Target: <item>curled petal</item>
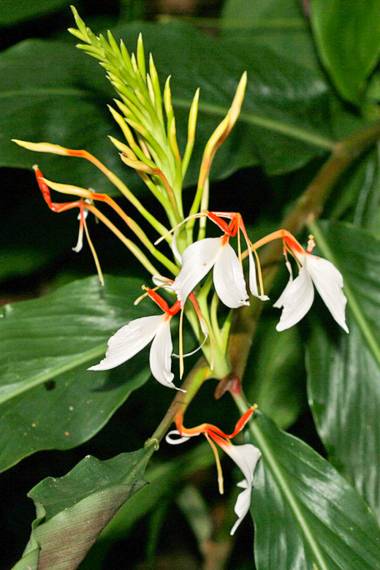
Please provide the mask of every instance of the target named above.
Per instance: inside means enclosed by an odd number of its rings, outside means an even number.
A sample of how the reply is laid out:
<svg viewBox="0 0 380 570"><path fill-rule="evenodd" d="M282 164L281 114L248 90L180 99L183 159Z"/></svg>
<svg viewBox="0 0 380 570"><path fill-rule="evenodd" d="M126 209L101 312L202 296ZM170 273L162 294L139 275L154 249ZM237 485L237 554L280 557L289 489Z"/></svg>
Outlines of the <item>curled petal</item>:
<svg viewBox="0 0 380 570"><path fill-rule="evenodd" d="M221 238L206 238L190 245L183 253L182 258L183 264L180 272L173 283L173 288L177 295L179 301L184 304L188 296L196 286L210 270L213 266L217 258L222 246Z"/></svg>
<svg viewBox="0 0 380 570"><path fill-rule="evenodd" d="M166 442L172 445L176 445L181 444L187 442L190 438L190 436L181 436L180 432L177 430L170 430L172 431L168 432L165 438Z"/></svg>
<svg viewBox="0 0 380 570"><path fill-rule="evenodd" d="M171 370L171 360L173 348L170 329L170 319L165 318L160 324L156 332L150 351L150 366L152 374L157 381L167 387L176 388L173 382L174 375Z"/></svg>
<svg viewBox="0 0 380 570"><path fill-rule="evenodd" d="M214 283L216 291L221 301L230 308L237 308L244 305L249 305L248 296L241 264L233 248L226 242L222 247L216 260L213 275Z"/></svg>
<svg viewBox="0 0 380 570"><path fill-rule="evenodd" d="M300 321L308 311L313 303L314 295L314 289L311 277L305 266L302 266L296 279L290 279L282 294L273 306L277 308L283 308L280 320L276 327L276 331L282 331L289 328Z"/></svg>
<svg viewBox="0 0 380 570"><path fill-rule="evenodd" d="M309 273L317 290L336 322L348 333L348 329L345 318L345 309L347 300L342 290L343 284L343 278L341 274L332 263L315 255L307 254L305 257L305 267Z"/></svg>
<svg viewBox="0 0 380 570"><path fill-rule="evenodd" d="M111 369L125 362L134 356L144 348L154 337L164 318L164 315L153 315L155 316L142 317L129 322L128 324L122 327L109 339L105 358L98 364L88 369L96 371Z"/></svg>

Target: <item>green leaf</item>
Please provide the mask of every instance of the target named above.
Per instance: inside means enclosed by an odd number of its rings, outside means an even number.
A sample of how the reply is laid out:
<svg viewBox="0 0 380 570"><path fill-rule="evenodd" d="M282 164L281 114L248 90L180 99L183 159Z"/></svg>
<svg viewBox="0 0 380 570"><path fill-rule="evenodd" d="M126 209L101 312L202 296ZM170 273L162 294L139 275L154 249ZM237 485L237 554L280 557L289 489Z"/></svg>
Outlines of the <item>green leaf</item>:
<svg viewBox="0 0 380 570"><path fill-rule="evenodd" d="M336 88L343 97L352 103L359 104L363 93L366 79L378 61L380 50L380 0L372 0L361 1L353 0L331 0L327 3L323 0L311 0L311 23L320 57Z"/></svg>
<svg viewBox="0 0 380 570"><path fill-rule="evenodd" d="M180 143L184 149L188 110L196 87L201 86L200 112L195 154L187 178L188 186L196 181L201 153L208 138L229 107L240 75L247 69L249 76L249 86L242 115L235 131L217 155L211 174L214 179L225 177L240 168L260 162L271 173L285 172L296 168L331 149L333 145L329 90L319 70L306 68L249 38L236 42L232 39L219 40L205 36L185 24L161 25L140 23L125 25L114 30L116 37L126 37L129 48L134 49L138 32L143 32L146 49L154 54L162 83L167 75L172 74L173 102L176 109ZM92 187L99 191L110 191L109 185L95 169L80 159L34 155L10 143L11 138L54 142L67 147L84 148L92 152L135 187L139 178L121 164L117 153L106 137L111 134L121 137L105 105L112 101L113 92L104 79L103 73L90 58L66 44L49 41L25 41L0 55L0 97L2 101L0 152L0 165L27 168L38 160L42 169L50 178Z"/></svg>
<svg viewBox="0 0 380 570"><path fill-rule="evenodd" d="M15 566L13 570L39 570L53 568L57 570L75 570L93 544L101 531L122 505L144 485L143 477L146 465L152 453L152 447L133 452L121 454L112 459L101 461L88 455L66 475L57 479L50 477L44 480L31 490L28 496L33 499L37 512L37 518L33 523L31 537L22 558Z"/></svg>
<svg viewBox="0 0 380 570"><path fill-rule="evenodd" d="M209 445L205 443L199 445L187 452L179 451L179 456L172 460L156 465L150 466L145 478L150 484L144 487L138 495L130 499L118 512L101 533L97 542L89 553L80 570L95 570L102 567L102 561L112 543L125 538L135 523L155 508L157 504L170 502L178 492L183 482L195 472L210 466L214 461Z"/></svg>
<svg viewBox="0 0 380 570"><path fill-rule="evenodd" d="M5 469L31 453L44 449L66 449L76 446L94 435L126 399L132 391L142 385L150 376L148 360L145 354L138 355L125 365L110 372L92 372L86 370L103 356L108 337L129 320L156 312L151 303L143 303L137 307L132 304L141 287L138 279L107 277L105 288L100 288L96 277L77 281L39 299L3 307L0 331L0 445L2 450L0 468Z"/></svg>
<svg viewBox="0 0 380 570"><path fill-rule="evenodd" d="M70 4L70 0L34 0L30 2L27 0L19 0L15 2L12 0L0 0L0 26L9 26L27 20L36 18L58 10Z"/></svg>
<svg viewBox="0 0 380 570"><path fill-rule="evenodd" d="M321 254L333 261L343 274L348 305L349 335L340 333L322 318L313 323L311 339L308 348L308 384L309 398L318 430L333 463L352 482L380 517L379 475L380 471L380 436L378 427L380 402L380 299L379 294L380 264L380 241L367 231L360 230L349 224L335 224L323 223L315 233Z"/></svg>
<svg viewBox="0 0 380 570"><path fill-rule="evenodd" d="M299 332L295 327L280 334L275 330L276 319L270 318L266 324L259 330L247 364L244 380L245 391L249 400L257 403L261 411L271 417L280 428L288 428L297 418L305 404L304 375L304 368L303 364L304 352Z"/></svg>
<svg viewBox="0 0 380 570"><path fill-rule="evenodd" d="M372 570L377 567L380 556L380 530L372 514L362 499L343 477L339 475L331 465L301 440L281 431L262 414L257 414L249 426L254 442L261 449L262 457L256 473L251 512L255 522L255 562L258 570L287 570L291 569L314 570Z"/></svg>
<svg viewBox="0 0 380 570"><path fill-rule="evenodd" d="M259 0L227 0L223 7L221 24L224 36L234 35L235 41L239 41L242 36L251 35L261 45L269 47L282 57L286 54L287 58L307 67L316 69L319 65L317 60L312 38L306 18L302 14L300 3L296 0L267 0L263 2ZM239 30L239 36L235 31Z"/></svg>
<svg viewBox="0 0 380 570"><path fill-rule="evenodd" d="M362 176L359 180L359 190L355 207L353 219L354 225L360 226L373 232L380 236L380 144L378 143L367 158L361 161Z"/></svg>

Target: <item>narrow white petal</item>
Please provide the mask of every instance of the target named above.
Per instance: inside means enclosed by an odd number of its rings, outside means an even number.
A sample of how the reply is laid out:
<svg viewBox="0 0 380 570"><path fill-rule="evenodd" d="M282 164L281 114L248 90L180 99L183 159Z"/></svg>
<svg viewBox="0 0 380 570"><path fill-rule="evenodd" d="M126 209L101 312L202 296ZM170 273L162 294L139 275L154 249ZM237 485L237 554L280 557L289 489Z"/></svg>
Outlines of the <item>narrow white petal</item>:
<svg viewBox="0 0 380 570"><path fill-rule="evenodd" d="M266 295L260 295L258 291L257 279L256 272L256 264L253 255L252 251L249 249L249 287L252 295L264 301L269 299L270 298Z"/></svg>
<svg viewBox="0 0 380 570"><path fill-rule="evenodd" d="M300 269L299 274L295 280L290 279L281 296L273 306L277 308L283 308L280 320L276 328L277 331L282 331L289 328L297 323L303 318L310 308L313 302L314 296L314 289L311 278L305 266Z"/></svg>
<svg viewBox="0 0 380 570"><path fill-rule="evenodd" d="M238 518L231 530L230 534L233 535L250 508L251 500L251 495L253 483L253 476L257 463L261 456L261 454L258 448L251 444L235 445L230 444L226 445L221 445L222 448L238 466L244 475L244 480L237 484L244 490L238 495L234 510Z"/></svg>
<svg viewBox="0 0 380 570"><path fill-rule="evenodd" d="M214 266L213 277L215 289L221 301L229 308L237 308L241 306L249 304L242 266L233 248L227 243L221 249Z"/></svg>
<svg viewBox="0 0 380 570"><path fill-rule="evenodd" d="M311 254L305 255L305 265L317 290L336 322L348 333L348 329L345 318L345 309L347 300L342 290L343 284L343 278L341 274L331 262Z"/></svg>
<svg viewBox="0 0 380 570"><path fill-rule="evenodd" d="M109 339L105 358L98 364L88 369L90 370L107 370L115 367L125 362L134 356L146 346L155 336L156 332L163 320L163 315L153 315L155 316L144 317L131 321L126 325L121 328Z"/></svg>
<svg viewBox="0 0 380 570"><path fill-rule="evenodd" d="M171 360L173 348L170 329L170 319L166 319L161 322L151 346L150 353L150 366L153 377L164 386L172 388L177 388L173 383L174 375L171 370Z"/></svg>
<svg viewBox="0 0 380 570"><path fill-rule="evenodd" d="M210 270L213 266L217 258L222 246L221 238L207 238L191 244L183 253L182 258L182 267L180 272L173 283L173 289L176 293L179 300L184 304L188 296L196 286Z"/></svg>
<svg viewBox="0 0 380 570"><path fill-rule="evenodd" d="M172 445L176 445L181 444L187 442L190 438L190 436L181 436L180 432L177 430L172 430L167 433L167 434L165 438L166 442Z"/></svg>

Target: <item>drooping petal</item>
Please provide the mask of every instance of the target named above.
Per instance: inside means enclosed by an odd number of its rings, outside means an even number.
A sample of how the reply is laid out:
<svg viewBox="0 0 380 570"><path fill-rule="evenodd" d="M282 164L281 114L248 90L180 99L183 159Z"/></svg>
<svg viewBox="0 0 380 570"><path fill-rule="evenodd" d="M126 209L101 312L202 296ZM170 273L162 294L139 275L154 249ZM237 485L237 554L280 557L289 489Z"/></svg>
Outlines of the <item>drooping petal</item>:
<svg viewBox="0 0 380 570"><path fill-rule="evenodd" d="M166 442L172 445L178 445L187 442L190 438L190 436L181 436L180 432L177 430L172 430L167 433L167 434L165 438Z"/></svg>
<svg viewBox="0 0 380 570"><path fill-rule="evenodd" d="M171 360L173 349L170 328L170 319L166 319L162 320L158 328L150 350L150 366L153 377L164 386L172 388L177 388L173 383L174 375L171 370Z"/></svg>
<svg viewBox="0 0 380 570"><path fill-rule="evenodd" d="M121 328L109 339L105 358L98 364L89 368L89 370L98 371L111 369L125 362L134 356L144 348L153 338L164 319L164 315L153 315L155 316L142 317L129 322L129 323Z"/></svg>
<svg viewBox="0 0 380 570"><path fill-rule="evenodd" d="M303 318L310 308L313 302L314 296L314 289L311 277L306 267L302 266L295 280L290 279L282 294L273 306L277 308L283 308L280 320L276 327L276 331L282 331L289 328L297 323Z"/></svg>
<svg viewBox="0 0 380 570"><path fill-rule="evenodd" d="M251 495L253 483L253 477L257 462L258 462L261 456L261 452L253 444L234 445L227 441L226 444L221 445L221 447L225 453L229 455L234 462L238 465L244 476L244 480L237 484L244 490L238 495L234 510L238 518L231 530L230 534L233 535L250 508L251 500Z"/></svg>
<svg viewBox="0 0 380 570"><path fill-rule="evenodd" d="M241 306L249 304L244 276L241 264L233 248L227 243L222 246L217 258L214 267L213 276L214 284L217 294L222 302L229 308L237 308Z"/></svg>
<svg viewBox="0 0 380 570"><path fill-rule="evenodd" d="M184 304L188 296L196 286L210 270L213 266L217 258L222 245L222 238L207 238L191 244L183 253L182 258L182 269L176 278L173 283L173 289L176 293L179 301Z"/></svg>
<svg viewBox="0 0 380 570"><path fill-rule="evenodd" d="M264 302L270 298L266 295L260 295L258 289L256 271L256 266L252 251L249 248L249 287L252 295L258 298Z"/></svg>
<svg viewBox="0 0 380 570"><path fill-rule="evenodd" d="M347 300L342 290L343 284L343 277L336 267L329 261L311 254L305 254L305 267L309 273L316 288L333 317L340 326L348 333L349 331L346 323L345 314L345 309Z"/></svg>

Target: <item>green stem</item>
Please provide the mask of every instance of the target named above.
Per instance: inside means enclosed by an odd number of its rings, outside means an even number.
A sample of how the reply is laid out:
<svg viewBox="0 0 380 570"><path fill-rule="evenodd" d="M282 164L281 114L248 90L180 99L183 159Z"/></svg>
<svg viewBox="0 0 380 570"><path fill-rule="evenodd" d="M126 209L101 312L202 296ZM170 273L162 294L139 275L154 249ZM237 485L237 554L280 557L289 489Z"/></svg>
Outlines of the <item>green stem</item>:
<svg viewBox="0 0 380 570"><path fill-rule="evenodd" d="M208 365L202 357L190 372L182 385L182 389L187 391L183 392L178 391L164 417L152 435L150 439L146 441L146 446L151 445L152 441L160 442L167 432L176 416L180 412L184 412L203 384L207 379L211 378L213 374Z"/></svg>

